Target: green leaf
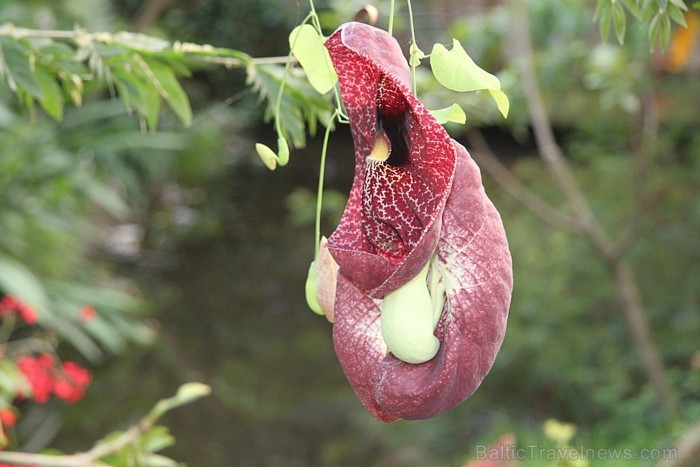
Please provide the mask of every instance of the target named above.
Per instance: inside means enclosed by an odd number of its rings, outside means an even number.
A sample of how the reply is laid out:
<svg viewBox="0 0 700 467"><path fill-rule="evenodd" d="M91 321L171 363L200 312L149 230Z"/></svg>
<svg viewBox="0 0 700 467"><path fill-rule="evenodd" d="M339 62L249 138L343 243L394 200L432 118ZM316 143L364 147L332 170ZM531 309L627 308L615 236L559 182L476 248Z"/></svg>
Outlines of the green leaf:
<svg viewBox="0 0 700 467"><path fill-rule="evenodd" d="M630 12L638 21L642 21L643 15L637 0L621 0Z"/></svg>
<svg viewBox="0 0 700 467"><path fill-rule="evenodd" d="M317 278L315 261L312 261L309 268L305 285L305 296L308 307L316 314L323 316L324 312L318 300L316 290Z"/></svg>
<svg viewBox="0 0 700 467"><path fill-rule="evenodd" d="M435 44L431 53L430 62L433 73L438 82L447 88L455 91L462 92L485 90L490 90L500 111L506 118L508 113L508 98L500 91L501 87L498 78L482 69L472 60L457 40L453 38L453 47L449 51L441 44Z"/></svg>
<svg viewBox="0 0 700 467"><path fill-rule="evenodd" d="M304 24L293 29L289 36L289 41L291 52L298 60L304 70L311 85L321 94L325 94L333 88L337 80L337 76L332 64L329 54L324 45L324 38L311 24Z"/></svg>
<svg viewBox="0 0 700 467"><path fill-rule="evenodd" d="M651 47L653 47L659 42L660 30L660 13L656 13L652 18L649 24L648 38Z"/></svg>
<svg viewBox="0 0 700 467"><path fill-rule="evenodd" d="M624 9L620 1L616 1L613 5L612 11L613 23L615 31L619 44L623 45L624 41L626 28L626 17Z"/></svg>
<svg viewBox="0 0 700 467"><path fill-rule="evenodd" d="M496 103L499 110L503 115L506 119L509 112L509 100L507 96L503 91L499 90L489 89L489 92Z"/></svg>
<svg viewBox="0 0 700 467"><path fill-rule="evenodd" d="M277 162L280 166L284 166L288 164L290 152L288 144L284 136L280 135L277 140L278 146L278 158Z"/></svg>
<svg viewBox="0 0 700 467"><path fill-rule="evenodd" d="M409 50L410 57L409 60L409 64L413 67L419 66L421 61L425 56L424 52L414 43L412 43Z"/></svg>
<svg viewBox="0 0 700 467"><path fill-rule="evenodd" d="M602 14L605 8L609 7L610 5L610 0L598 0L595 11L594 12L594 20L598 20ZM630 1L634 1L636 0L632 0Z"/></svg>
<svg viewBox="0 0 700 467"><path fill-rule="evenodd" d="M255 146L256 152L263 162L268 168L270 170L275 170L277 166L277 162L278 158L276 153L268 146L262 143L256 143Z"/></svg>
<svg viewBox="0 0 700 467"><path fill-rule="evenodd" d="M670 5L667 11L670 18L676 23L682 26L687 28L687 24L683 13L679 7L675 5Z"/></svg>
<svg viewBox="0 0 700 467"><path fill-rule="evenodd" d="M325 124L330 121L332 110L330 101L314 89L307 80L302 80L292 75L286 75L285 91L282 96L280 109L277 114L277 97L280 90L284 71L282 65L267 65L247 66L248 82L267 104L264 117L266 122L274 118L279 120L282 133L291 146L298 148L304 146L306 141L306 129L312 134L318 122Z"/></svg>
<svg viewBox="0 0 700 467"><path fill-rule="evenodd" d="M168 66L154 59L143 57L149 68L152 73L152 77L156 83L161 95L185 126L189 126L192 121L192 112L189 100L174 73Z"/></svg>
<svg viewBox="0 0 700 467"><path fill-rule="evenodd" d="M161 426L157 426L143 434L139 442L141 447L144 452L153 453L174 445L175 440L174 436L169 431L167 427Z"/></svg>
<svg viewBox="0 0 700 467"><path fill-rule="evenodd" d="M683 0L670 0L671 4L677 7L681 10L683 11L687 11L688 9Z"/></svg>
<svg viewBox="0 0 700 467"><path fill-rule="evenodd" d="M186 383L181 386L180 387L175 395L169 398L160 400L147 415L153 423L165 413L174 408L191 403L211 393L211 388L207 385L195 382Z"/></svg>
<svg viewBox="0 0 700 467"><path fill-rule="evenodd" d="M0 52L10 76L16 85L22 88L31 96L38 99L43 99L44 96L41 89L35 79L33 70L31 65L30 58L33 53L30 47L21 42L8 37L0 37ZM10 87L14 90L13 83L10 83Z"/></svg>
<svg viewBox="0 0 700 467"><path fill-rule="evenodd" d="M660 20L660 25L661 23L659 37L660 45L663 50L667 49L670 43L671 31L671 22L670 18L668 14L664 14Z"/></svg>
<svg viewBox="0 0 700 467"><path fill-rule="evenodd" d="M441 124L452 122L462 124L466 124L466 115L463 110L459 105L455 103L448 107L440 109L432 110L430 112L437 120Z"/></svg>
<svg viewBox="0 0 700 467"><path fill-rule="evenodd" d="M70 97L71 100L76 107L82 107L84 87L83 80L79 75L70 73L69 74L63 75L61 81L62 87L66 95Z"/></svg>
<svg viewBox="0 0 700 467"><path fill-rule="evenodd" d="M41 68L37 68L35 75L35 78L41 90L44 97L38 100L45 112L57 121L62 120L63 114L63 95L61 90L53 76L52 76Z"/></svg>
<svg viewBox="0 0 700 467"><path fill-rule="evenodd" d="M694 9L699 9L700 11L700 2L694 2L696 3L692 3L694 4L692 5Z"/></svg>
<svg viewBox="0 0 700 467"><path fill-rule="evenodd" d="M149 454L151 455L144 456L142 460L143 465L150 467L182 467L183 464L180 464L174 460L159 454Z"/></svg>
<svg viewBox="0 0 700 467"><path fill-rule="evenodd" d="M134 108L144 117L149 128L156 128L160 111L161 91L152 71L139 55L135 54L129 56L121 56L110 59L107 63L111 71L112 77L122 100L129 109Z"/></svg>
<svg viewBox="0 0 700 467"><path fill-rule="evenodd" d="M608 37L613 15L612 8L612 4L607 0L603 5L600 10L600 23L599 25L601 38L605 42Z"/></svg>

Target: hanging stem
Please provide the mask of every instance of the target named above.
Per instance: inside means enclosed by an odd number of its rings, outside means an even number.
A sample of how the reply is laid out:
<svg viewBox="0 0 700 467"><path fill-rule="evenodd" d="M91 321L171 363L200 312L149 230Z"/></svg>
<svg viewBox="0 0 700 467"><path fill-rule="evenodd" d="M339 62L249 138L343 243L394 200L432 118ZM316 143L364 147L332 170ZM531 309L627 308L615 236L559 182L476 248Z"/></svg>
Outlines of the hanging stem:
<svg viewBox="0 0 700 467"><path fill-rule="evenodd" d="M388 33L393 36L393 26L394 18L395 0L391 0L390 7L389 23L388 28Z"/></svg>
<svg viewBox="0 0 700 467"><path fill-rule="evenodd" d="M407 4L409 16L409 20L411 36L412 45L416 45L415 31L414 28L413 13L412 9L411 0L407 0ZM411 65L412 84L413 90L413 94L417 96L416 73L416 67L413 63Z"/></svg>
<svg viewBox="0 0 700 467"><path fill-rule="evenodd" d="M325 132L322 148L320 169L317 193L316 213L315 222L315 242L314 259L316 261L320 244L320 239L322 204L322 199L324 183L325 165L328 143L333 121L340 115L338 109L336 109L331 117L331 118Z"/></svg>
<svg viewBox="0 0 700 467"><path fill-rule="evenodd" d="M310 13L309 15L314 26L321 35L323 33L322 32L319 19L314 6L313 0L309 0L310 6Z"/></svg>

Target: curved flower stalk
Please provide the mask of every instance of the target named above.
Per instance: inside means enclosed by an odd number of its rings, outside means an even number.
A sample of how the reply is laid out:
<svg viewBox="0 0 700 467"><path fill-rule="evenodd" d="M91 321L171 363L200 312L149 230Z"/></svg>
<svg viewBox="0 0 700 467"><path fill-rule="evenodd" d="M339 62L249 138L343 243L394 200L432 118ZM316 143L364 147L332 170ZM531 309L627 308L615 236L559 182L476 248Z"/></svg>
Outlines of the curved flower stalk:
<svg viewBox="0 0 700 467"><path fill-rule="evenodd" d="M382 421L429 418L455 406L473 393L491 367L504 337L512 286L511 258L500 216L484 192L479 171L465 149L454 140L411 92L409 68L397 42L386 32L364 24L350 23L341 26L326 42L339 82L351 127L356 157L355 177L342 221L325 245L336 264L319 265L319 277L325 268L335 267L335 301L323 307L333 309L335 349L346 376L364 405L374 417ZM319 295L329 286L319 286Z"/></svg>

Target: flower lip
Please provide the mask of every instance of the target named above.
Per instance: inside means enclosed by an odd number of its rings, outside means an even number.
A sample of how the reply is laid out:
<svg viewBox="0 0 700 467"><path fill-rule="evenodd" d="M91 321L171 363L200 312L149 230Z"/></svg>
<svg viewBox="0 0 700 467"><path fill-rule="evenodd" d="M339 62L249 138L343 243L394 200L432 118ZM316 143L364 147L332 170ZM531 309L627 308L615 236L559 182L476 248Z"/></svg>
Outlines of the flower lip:
<svg viewBox="0 0 700 467"><path fill-rule="evenodd" d="M408 89L411 84L411 77L410 70L397 41L383 30L371 27L363 23L355 22L349 22L342 25L338 28L341 35L341 41L344 46L356 53L370 59L381 68L383 73L393 76L395 80L399 81Z"/></svg>
<svg viewBox="0 0 700 467"><path fill-rule="evenodd" d="M378 298L406 283L420 271L435 250L441 222L440 217L455 171L455 153L446 131L412 93L410 69L397 41L385 31L360 23L347 23L328 38L326 44L338 76L341 92L349 118L356 156L355 177L345 212L337 229L329 238L328 248L344 274L363 290ZM390 151L384 164L374 164L371 155L383 132L390 143Z"/></svg>

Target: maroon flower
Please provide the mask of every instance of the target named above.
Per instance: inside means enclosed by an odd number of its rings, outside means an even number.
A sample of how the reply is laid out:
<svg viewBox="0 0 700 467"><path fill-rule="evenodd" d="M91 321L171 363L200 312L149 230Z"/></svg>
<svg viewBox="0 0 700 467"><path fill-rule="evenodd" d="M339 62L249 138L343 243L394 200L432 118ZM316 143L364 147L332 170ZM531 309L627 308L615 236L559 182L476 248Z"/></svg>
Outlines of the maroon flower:
<svg viewBox="0 0 700 467"><path fill-rule="evenodd" d="M429 418L453 407L474 393L491 366L503 340L512 286L511 258L500 216L484 192L478 168L463 147L453 140L410 90L410 71L397 42L388 33L364 24L349 23L340 27L326 43L339 79L342 96L350 121L356 156L355 176L347 205L339 226L329 238L327 247L339 267L334 306L334 342L338 358L358 397L373 416L382 421ZM418 364L402 362L390 352L382 336L381 311L388 301L384 298L415 283L431 291L427 304L437 306L433 333L439 342L437 353Z"/></svg>

